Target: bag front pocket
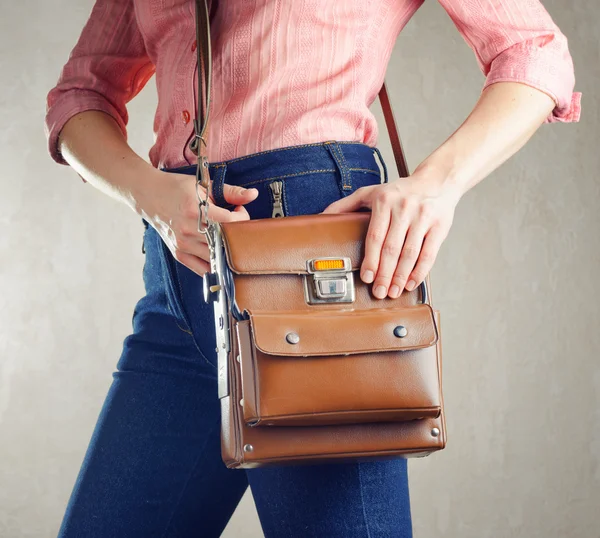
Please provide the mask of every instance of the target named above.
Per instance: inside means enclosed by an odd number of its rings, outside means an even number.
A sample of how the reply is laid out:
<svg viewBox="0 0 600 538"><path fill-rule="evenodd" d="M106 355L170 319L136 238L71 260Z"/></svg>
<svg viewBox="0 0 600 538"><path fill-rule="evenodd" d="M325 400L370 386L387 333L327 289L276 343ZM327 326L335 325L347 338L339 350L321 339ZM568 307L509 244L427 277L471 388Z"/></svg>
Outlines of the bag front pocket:
<svg viewBox="0 0 600 538"><path fill-rule="evenodd" d="M241 367L244 421L251 426L307 426L331 424L413 420L428 417L438 417L441 410L441 382L438 367L438 331L432 308L426 304L391 309L303 312L250 312L249 318L235 324Z"/></svg>

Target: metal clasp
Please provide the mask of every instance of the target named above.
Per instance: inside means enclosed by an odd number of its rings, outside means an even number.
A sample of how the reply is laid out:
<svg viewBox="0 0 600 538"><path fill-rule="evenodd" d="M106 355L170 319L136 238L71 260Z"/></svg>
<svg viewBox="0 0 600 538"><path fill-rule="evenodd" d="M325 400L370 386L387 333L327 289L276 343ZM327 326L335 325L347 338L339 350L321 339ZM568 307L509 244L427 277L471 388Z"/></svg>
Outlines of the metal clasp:
<svg viewBox="0 0 600 538"><path fill-rule="evenodd" d="M355 288L351 262L350 258L346 257L326 257L307 260L307 269L308 275L304 275L304 281L305 299L308 304L337 303L342 303L353 302L355 299Z"/></svg>
<svg viewBox="0 0 600 538"><path fill-rule="evenodd" d="M208 167L208 162L205 156L200 156L197 169L196 186L196 191L198 202L199 213L198 218L198 232L205 234L207 238L208 246L212 248L214 242L211 237L211 235L208 231L210 227L210 221L208 216L210 179ZM203 187L205 189L204 198L202 198L199 187Z"/></svg>

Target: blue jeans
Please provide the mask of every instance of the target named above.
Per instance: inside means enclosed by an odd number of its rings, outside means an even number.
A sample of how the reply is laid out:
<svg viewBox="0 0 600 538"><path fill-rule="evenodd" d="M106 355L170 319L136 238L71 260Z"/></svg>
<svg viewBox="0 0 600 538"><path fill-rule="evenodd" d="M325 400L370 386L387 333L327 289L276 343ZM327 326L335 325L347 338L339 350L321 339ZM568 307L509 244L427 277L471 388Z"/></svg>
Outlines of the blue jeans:
<svg viewBox="0 0 600 538"><path fill-rule="evenodd" d="M155 229L142 219L145 227L143 241L145 256L143 275L146 293L135 306L132 320L133 332L125 338L122 353L58 533L60 538L206 538L219 537L249 485L266 538L406 538L412 536L406 459L398 458L390 460L241 469L227 469L220 454L220 410L217 395L217 373L212 305L203 303L201 277L174 259ZM258 187L258 198L246 206L251 218L271 217L273 205L272 181L282 181L282 204L285 215L318 213L335 200L365 186L387 181L387 172L378 150L360 143L331 141L266 151L209 165L217 204L229 207L222 197L223 183ZM195 164L164 171L195 175ZM378 155L384 171L383 181L374 154Z"/></svg>

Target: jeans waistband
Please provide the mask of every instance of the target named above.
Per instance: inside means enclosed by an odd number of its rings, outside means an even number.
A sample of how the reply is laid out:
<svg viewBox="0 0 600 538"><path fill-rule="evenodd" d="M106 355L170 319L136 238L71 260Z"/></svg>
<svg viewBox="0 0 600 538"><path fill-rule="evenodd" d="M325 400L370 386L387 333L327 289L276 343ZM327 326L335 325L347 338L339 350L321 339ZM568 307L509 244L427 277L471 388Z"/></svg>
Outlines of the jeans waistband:
<svg viewBox="0 0 600 538"><path fill-rule="evenodd" d="M273 179L273 173L279 179L317 172L340 172L342 190L350 192L352 188L350 170L365 170L365 163L372 161L376 153L384 173L384 182L388 182L388 175L386 166L379 149L359 142L341 141L332 140L323 142L277 148L219 162L209 162L209 171L213 186L213 194L217 203L226 203L222 198L223 183L247 187ZM163 171L186 173L190 174L195 173L197 163L174 168L162 168ZM380 172L369 168L369 171Z"/></svg>
<svg viewBox="0 0 600 538"><path fill-rule="evenodd" d="M341 168L346 167L350 169L361 169L360 164L365 162L365 158L377 154L385 175L384 182L388 181L387 168L379 149L359 142L350 142L331 140L330 141L272 149L224 161L207 163L212 177L221 168L227 168L227 180L237 180L236 185L244 185L250 182L270 179L268 175L274 167L281 168L282 164L299 172L317 169L331 169L331 165L337 165ZM196 163L172 168L162 168L162 170L172 172L187 172L196 171Z"/></svg>

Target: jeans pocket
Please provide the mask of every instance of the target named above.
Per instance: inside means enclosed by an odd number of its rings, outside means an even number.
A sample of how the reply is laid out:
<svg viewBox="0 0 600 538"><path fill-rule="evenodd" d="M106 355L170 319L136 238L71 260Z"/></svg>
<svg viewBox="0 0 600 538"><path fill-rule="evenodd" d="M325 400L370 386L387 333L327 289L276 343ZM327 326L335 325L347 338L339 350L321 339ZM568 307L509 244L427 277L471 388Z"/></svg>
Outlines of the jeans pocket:
<svg viewBox="0 0 600 538"><path fill-rule="evenodd" d="M191 327L184 310L182 300L181 286L176 266L177 260L175 260L167 246L160 236L157 239L160 245L160 257L167 300L167 305L179 329L187 333L192 334Z"/></svg>

